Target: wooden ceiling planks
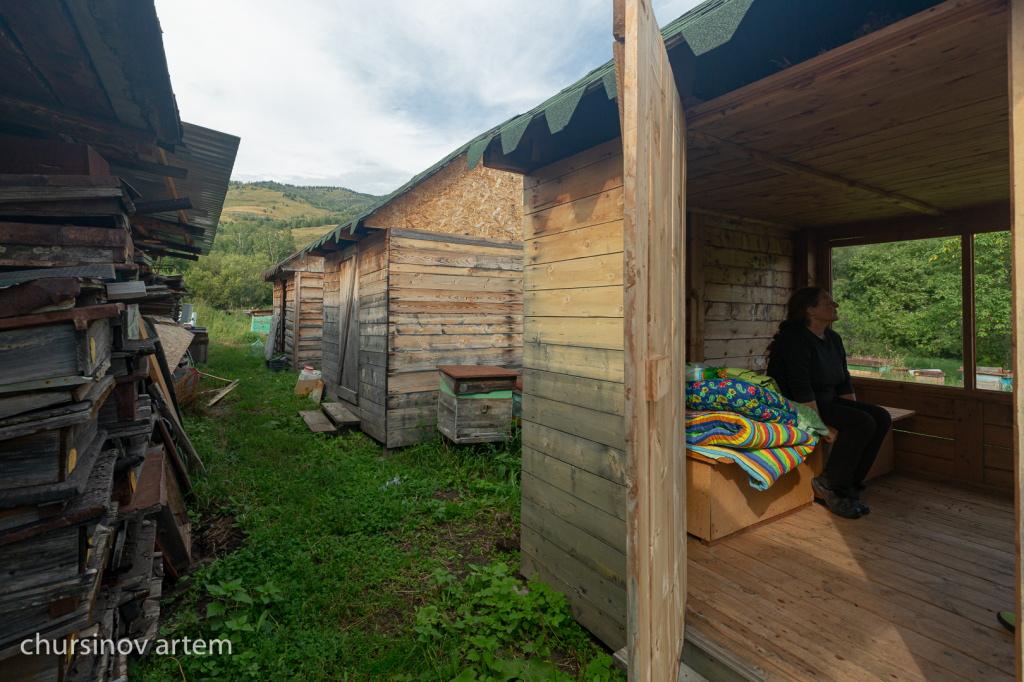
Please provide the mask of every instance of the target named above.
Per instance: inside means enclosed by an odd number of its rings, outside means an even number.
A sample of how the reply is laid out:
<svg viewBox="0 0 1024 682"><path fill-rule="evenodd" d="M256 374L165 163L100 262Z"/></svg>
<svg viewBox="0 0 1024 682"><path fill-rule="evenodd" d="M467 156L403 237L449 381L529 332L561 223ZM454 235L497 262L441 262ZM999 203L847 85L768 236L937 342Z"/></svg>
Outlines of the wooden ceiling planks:
<svg viewBox="0 0 1024 682"><path fill-rule="evenodd" d="M794 163L949 210L1006 199L1009 191L1005 4L981 0L973 3L950 2L893 25L877 33L690 110L690 119L697 130ZM908 215L913 212L862 193L817 183L746 160L705 151L689 153L689 197L694 206L800 226L819 226Z"/></svg>

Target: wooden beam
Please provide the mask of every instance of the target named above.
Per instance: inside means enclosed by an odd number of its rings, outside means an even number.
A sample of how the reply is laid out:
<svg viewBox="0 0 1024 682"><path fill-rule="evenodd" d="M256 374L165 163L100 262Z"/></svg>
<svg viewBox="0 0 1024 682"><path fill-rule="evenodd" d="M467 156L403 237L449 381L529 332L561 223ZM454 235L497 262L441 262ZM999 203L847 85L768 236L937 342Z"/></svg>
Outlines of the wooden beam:
<svg viewBox="0 0 1024 682"><path fill-rule="evenodd" d="M946 236L953 236L967 230L975 234L1008 230L1011 219L1010 203L1004 201L989 205L948 213L942 216L912 216L854 223L817 229L818 238L829 242L836 246L853 245L857 243L880 243Z"/></svg>
<svg viewBox="0 0 1024 682"><path fill-rule="evenodd" d="M172 177L165 176L164 179L165 185L172 198L178 198L179 196L176 186ZM189 223L188 217L184 210L179 209L177 212L181 223L188 225ZM160 149L159 154L162 161L167 165L167 156L165 150ZM192 209L191 202L187 208ZM188 240L190 245L192 240Z"/></svg>
<svg viewBox="0 0 1024 682"><path fill-rule="evenodd" d="M45 246L80 247L108 247L123 248L126 244L126 231L119 229L82 227L73 225L38 224L0 221L0 244L21 244Z"/></svg>
<svg viewBox="0 0 1024 682"><path fill-rule="evenodd" d="M1009 33L1008 37L1011 196L1011 227L1012 317L1013 321L1012 346L1014 378L1013 385L1013 435L1015 542L1015 598L1013 608L1016 623L1015 636L1016 680L1024 680L1024 639L1022 635L1022 602L1024 598L1024 560L1021 555L1024 548L1024 471L1021 459L1021 448L1024 443L1024 236L1022 232L1024 228L1024 0L1009 0Z"/></svg>
<svg viewBox="0 0 1024 682"><path fill-rule="evenodd" d="M107 124L91 119L82 118L70 115L64 110L53 109L33 103L23 101L15 97L0 95L0 120L34 130L39 130L66 135L75 140L90 143L94 145L151 154L157 147L158 141L154 133L126 126Z"/></svg>
<svg viewBox="0 0 1024 682"><path fill-rule="evenodd" d="M162 241L158 242L146 240L142 239L135 242L143 248L147 248L147 245L158 249L171 249L194 254L202 254L202 250L198 247L189 246L180 244L176 244Z"/></svg>
<svg viewBox="0 0 1024 682"><path fill-rule="evenodd" d="M744 222L782 229L793 232L799 229L795 226L762 219L749 217L737 214L706 208L688 205L687 212L696 214L713 216L736 221Z"/></svg>
<svg viewBox="0 0 1024 682"><path fill-rule="evenodd" d="M187 179L189 169L170 165L136 160L127 160L116 158L108 158L108 162L111 167L142 173L162 178Z"/></svg>
<svg viewBox="0 0 1024 682"><path fill-rule="evenodd" d="M961 246L962 314L963 383L964 388L970 390L975 388L976 344L974 284L974 242L973 235L968 229L961 233Z"/></svg>
<svg viewBox="0 0 1024 682"><path fill-rule="evenodd" d="M91 265L68 267L61 267L14 271L0 272L0 284L9 285L41 278L53 278L76 277L86 279L115 279L116 273L113 264L101 264L97 265Z"/></svg>
<svg viewBox="0 0 1024 682"><path fill-rule="evenodd" d="M192 208L192 204L190 198L173 198L173 199L142 202L135 202L135 214L142 215L173 211L179 211L179 216L183 210ZM186 219L183 223L188 224Z"/></svg>
<svg viewBox="0 0 1024 682"><path fill-rule="evenodd" d="M943 214L942 210L936 207L899 194L871 186L763 152L709 134L691 130L688 134L688 141L708 149L718 150L737 158L744 160L816 183L832 186L842 190L872 196L873 198L926 214L938 216Z"/></svg>
<svg viewBox="0 0 1024 682"><path fill-rule="evenodd" d="M130 223L134 226L140 226L150 230L154 230L176 234L187 234L195 236L203 236L206 232L205 228L166 221L151 217L135 215L130 218Z"/></svg>

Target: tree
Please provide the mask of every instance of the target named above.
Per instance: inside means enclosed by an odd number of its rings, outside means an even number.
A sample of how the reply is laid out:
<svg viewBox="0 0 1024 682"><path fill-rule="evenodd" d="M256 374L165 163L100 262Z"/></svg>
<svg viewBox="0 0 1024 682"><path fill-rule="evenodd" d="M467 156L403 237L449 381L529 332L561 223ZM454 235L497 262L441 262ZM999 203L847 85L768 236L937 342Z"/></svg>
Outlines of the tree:
<svg viewBox="0 0 1024 682"><path fill-rule="evenodd" d="M835 324L850 353L881 356L906 355L935 358L962 359L962 327L963 321L961 260L963 254L960 236L956 237L838 248L833 251L834 296L840 304L840 321ZM1011 359L1010 237L1008 231L975 235L975 307L977 362L983 366L1009 366Z"/></svg>
<svg viewBox="0 0 1024 682"><path fill-rule="evenodd" d="M247 255L214 252L200 260L184 275L184 282L189 291L218 309L229 309L247 307L261 307L270 304L272 300L272 285L262 280L261 273L272 264L262 259Z"/></svg>

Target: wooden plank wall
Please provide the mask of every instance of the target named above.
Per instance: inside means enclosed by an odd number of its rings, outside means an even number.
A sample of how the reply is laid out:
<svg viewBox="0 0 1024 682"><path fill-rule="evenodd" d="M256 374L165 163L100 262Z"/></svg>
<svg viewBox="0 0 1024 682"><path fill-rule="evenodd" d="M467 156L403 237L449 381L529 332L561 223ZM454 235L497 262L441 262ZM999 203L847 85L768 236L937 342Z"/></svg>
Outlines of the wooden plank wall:
<svg viewBox="0 0 1024 682"><path fill-rule="evenodd" d="M340 300L339 285L339 268L342 252L336 252L324 258L323 299L322 362L322 379L325 384L325 391L336 400L340 400L337 390L339 373L340 349L339 331Z"/></svg>
<svg viewBox="0 0 1024 682"><path fill-rule="evenodd" d="M521 572L528 576L537 575L568 596L575 618L616 651L626 644L626 522L623 323L623 160L620 140L615 140L536 171L524 178L524 350Z"/></svg>
<svg viewBox="0 0 1024 682"><path fill-rule="evenodd" d="M386 443L387 435L385 426L388 359L387 349L388 327L388 232L384 230L359 242L358 251L359 353L359 407L362 430L378 440Z"/></svg>
<svg viewBox="0 0 1024 682"><path fill-rule="evenodd" d="M323 296L323 286L324 276L322 271L304 271L295 273L295 281L298 288L297 325L298 340L294 369L298 370L307 365L320 367L322 359Z"/></svg>
<svg viewBox="0 0 1024 682"><path fill-rule="evenodd" d="M691 338L689 360L699 359L712 366L726 366L762 370L766 368L765 349L786 314L786 304L794 286L796 233L784 229L697 213L689 215L692 252L690 274L703 282L703 288L690 286L690 303L704 310L704 316L693 315L696 338L703 338L703 347L695 346Z"/></svg>
<svg viewBox="0 0 1024 682"><path fill-rule="evenodd" d="M877 404L914 410L917 414L894 424L893 443L896 472L956 483L967 483L996 490L1010 491L1014 489L1012 418L1012 394L992 391L972 390L854 377L854 385L858 399Z"/></svg>
<svg viewBox="0 0 1024 682"><path fill-rule="evenodd" d="M285 309L283 321L283 351L287 354L290 359L293 371L296 371L294 359L295 355L294 335L295 331L295 313L296 309L295 292L295 285L293 277L288 277L283 280L284 301Z"/></svg>
<svg viewBox="0 0 1024 682"><path fill-rule="evenodd" d="M281 279L276 279L272 282L273 288L273 315L276 315L281 321L284 299L284 283ZM282 341L283 335L280 330L280 324L279 322L278 333L274 339L268 339L268 343L274 343L273 353L283 352L283 343Z"/></svg>
<svg viewBox="0 0 1024 682"><path fill-rule="evenodd" d="M387 448L416 443L432 432L436 421L439 376L436 365L489 365L515 369L522 367L523 299L523 242L479 237L467 237L414 230L391 228L388 285L389 316L386 339L380 339L375 347L387 349Z"/></svg>

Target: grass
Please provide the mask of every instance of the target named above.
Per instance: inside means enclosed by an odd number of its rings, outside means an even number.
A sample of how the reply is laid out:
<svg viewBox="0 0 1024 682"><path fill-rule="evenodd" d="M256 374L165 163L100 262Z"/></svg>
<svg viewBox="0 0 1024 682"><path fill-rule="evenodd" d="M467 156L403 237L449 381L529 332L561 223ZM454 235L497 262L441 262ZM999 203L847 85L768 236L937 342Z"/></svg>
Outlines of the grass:
<svg viewBox="0 0 1024 682"><path fill-rule="evenodd" d="M295 242L296 249L301 249L334 229L337 225L325 225L319 226L292 229L293 238Z"/></svg>
<svg viewBox="0 0 1024 682"><path fill-rule="evenodd" d="M259 187L247 186L241 191L232 186L225 200L222 219L226 221L265 217L277 220L287 220L299 217L311 218L334 214L333 211L317 207L302 198L288 199L282 191Z"/></svg>
<svg viewBox="0 0 1024 682"><path fill-rule="evenodd" d="M958 386L963 386L963 373L961 368L963 364L962 360L909 357L904 357L905 365L912 369L939 369L945 372L945 385Z"/></svg>
<svg viewBox="0 0 1024 682"><path fill-rule="evenodd" d="M198 308L200 322L211 330L209 373L241 381L236 389L207 414L187 419L187 428L209 471L190 498L194 538L206 538L208 529L234 527L245 536L237 550L205 557L165 600L161 638L231 638L232 655L151 656L134 665L133 680L411 680L625 679L611 667L611 659L570 616L565 598L536 582L526 591L517 575L521 453L518 437L506 443L457 447L436 439L382 459L380 445L358 431L334 439L310 434L295 411L314 407L308 399L293 395L295 373L271 373L246 349L248 318Z"/></svg>
<svg viewBox="0 0 1024 682"><path fill-rule="evenodd" d="M242 311L226 311L218 310L201 301L195 301L193 310L196 314L197 326L206 327L211 343L218 342L235 346L248 345L258 340L265 341L266 335L258 335L250 331L251 327L251 318Z"/></svg>

